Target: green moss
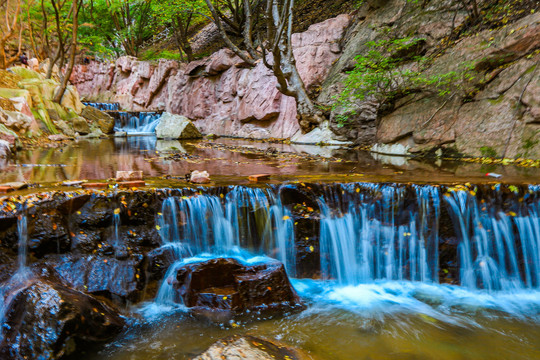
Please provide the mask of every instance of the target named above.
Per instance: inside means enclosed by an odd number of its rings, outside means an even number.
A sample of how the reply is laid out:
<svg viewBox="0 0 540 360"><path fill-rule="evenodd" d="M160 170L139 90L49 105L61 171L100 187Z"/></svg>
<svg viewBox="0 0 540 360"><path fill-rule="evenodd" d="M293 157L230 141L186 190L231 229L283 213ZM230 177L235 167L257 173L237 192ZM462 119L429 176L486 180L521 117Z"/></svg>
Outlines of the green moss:
<svg viewBox="0 0 540 360"><path fill-rule="evenodd" d="M37 79L44 80L45 78L43 75L37 72L27 68L19 67L12 67L10 70L17 75L19 75L22 79L23 77L23 81L29 79Z"/></svg>

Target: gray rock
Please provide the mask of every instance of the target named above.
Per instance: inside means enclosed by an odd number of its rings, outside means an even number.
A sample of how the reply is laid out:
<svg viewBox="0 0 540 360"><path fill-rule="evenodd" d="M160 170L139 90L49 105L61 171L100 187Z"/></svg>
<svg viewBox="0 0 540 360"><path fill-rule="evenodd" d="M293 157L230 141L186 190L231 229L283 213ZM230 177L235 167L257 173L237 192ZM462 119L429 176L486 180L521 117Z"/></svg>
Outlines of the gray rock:
<svg viewBox="0 0 540 360"><path fill-rule="evenodd" d="M184 116L179 115L175 115L165 112L162 116L160 120L160 124L156 128L156 134L157 138L162 139L191 139L202 138L202 135L189 119Z"/></svg>
<svg viewBox="0 0 540 360"><path fill-rule="evenodd" d="M80 117L76 117L78 118L73 119L72 125L74 131L82 135L90 134L91 130L89 125L85 119Z"/></svg>

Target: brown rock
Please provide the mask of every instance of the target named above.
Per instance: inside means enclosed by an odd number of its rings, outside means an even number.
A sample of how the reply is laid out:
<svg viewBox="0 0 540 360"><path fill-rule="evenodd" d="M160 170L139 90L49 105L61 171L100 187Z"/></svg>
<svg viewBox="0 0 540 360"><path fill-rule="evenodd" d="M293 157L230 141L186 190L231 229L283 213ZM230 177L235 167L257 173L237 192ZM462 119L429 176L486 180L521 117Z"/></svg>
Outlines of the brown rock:
<svg viewBox="0 0 540 360"><path fill-rule="evenodd" d="M90 122L95 123L99 126L100 130L105 134L113 133L114 129L114 122L115 124L114 118L106 113L95 108L91 106L86 106L81 114L81 116Z"/></svg>
<svg viewBox="0 0 540 360"><path fill-rule="evenodd" d="M83 188L94 189L104 189L108 187L108 184L106 183L85 183L81 185Z"/></svg>
<svg viewBox="0 0 540 360"><path fill-rule="evenodd" d="M82 135L88 134L92 131L91 130L89 125L85 119L80 117L76 117L78 118L73 119L72 126L74 131Z"/></svg>
<svg viewBox="0 0 540 360"><path fill-rule="evenodd" d="M117 171L116 174L116 180L119 181L127 181L142 180L143 178L143 171Z"/></svg>
<svg viewBox="0 0 540 360"><path fill-rule="evenodd" d="M256 175L251 175L247 178L249 178L249 181L256 182L265 181L269 180L269 179L271 175L267 174L258 174Z"/></svg>
<svg viewBox="0 0 540 360"><path fill-rule="evenodd" d="M170 279L176 292L176 300L181 302L196 313L216 313L225 316L232 316L242 314L247 311L268 314L290 311L303 308L303 304L290 283L283 265L277 261L261 264L246 266L233 259L219 258L203 262L184 265L177 270L174 279Z"/></svg>
<svg viewBox="0 0 540 360"><path fill-rule="evenodd" d="M240 336L236 335L225 339L222 339L215 343L206 351L202 354L194 358L194 360L240 360L244 359L271 360L295 360L308 359L311 358L297 350L273 341L265 340L260 338L248 335Z"/></svg>
<svg viewBox="0 0 540 360"><path fill-rule="evenodd" d="M118 185L121 188L127 188L138 187L142 187L146 186L145 181L122 181L124 182L119 182Z"/></svg>

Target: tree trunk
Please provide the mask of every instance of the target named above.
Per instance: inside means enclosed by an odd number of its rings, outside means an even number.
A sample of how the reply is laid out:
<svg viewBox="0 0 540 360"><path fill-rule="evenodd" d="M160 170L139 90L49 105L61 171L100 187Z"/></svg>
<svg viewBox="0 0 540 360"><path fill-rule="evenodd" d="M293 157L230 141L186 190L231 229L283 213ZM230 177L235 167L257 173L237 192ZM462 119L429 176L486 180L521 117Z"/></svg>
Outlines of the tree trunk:
<svg viewBox="0 0 540 360"><path fill-rule="evenodd" d="M294 0L285 0L280 10L279 7L279 0L267 0L267 8L266 12L267 24L267 37L271 46L270 51L272 52L273 64L269 64L264 53L263 60L266 66L272 70L278 81L278 90L284 94L295 98L297 109L297 119L301 128L304 133L308 132L321 123L324 119L322 111L318 109L308 95L305 85L298 72L293 52L292 43L292 25Z"/></svg>
<svg viewBox="0 0 540 360"><path fill-rule="evenodd" d="M62 81L59 91L55 95L54 101L60 104L65 92L75 63L75 59L77 46L78 20L79 7L77 0L73 0L72 6L73 14L73 23L71 44L70 53L70 60Z"/></svg>

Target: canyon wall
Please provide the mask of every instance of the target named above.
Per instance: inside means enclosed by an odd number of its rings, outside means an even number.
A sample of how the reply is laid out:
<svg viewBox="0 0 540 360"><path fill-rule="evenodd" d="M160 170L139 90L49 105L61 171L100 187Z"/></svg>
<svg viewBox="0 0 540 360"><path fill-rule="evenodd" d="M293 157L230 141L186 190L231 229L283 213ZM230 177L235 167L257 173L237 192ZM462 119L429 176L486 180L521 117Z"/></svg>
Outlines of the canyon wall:
<svg viewBox="0 0 540 360"><path fill-rule="evenodd" d="M202 133L253 138L299 138L300 131L296 116L296 106L294 98L282 95L276 88L277 80L260 60L254 68L248 68L244 62L228 49L222 49L205 59L183 64L169 60L161 60L155 64L130 57L122 57L113 63L92 63L88 65L78 65L74 71L71 80L85 100L119 102L123 108L131 110L164 110L191 118ZM308 90L317 92L332 66L342 53L340 43L351 21L350 15L341 15L335 18L313 25L306 32L294 34L292 39L297 66Z"/></svg>

